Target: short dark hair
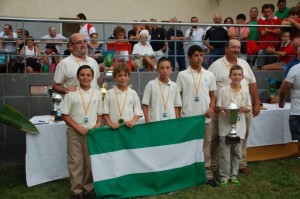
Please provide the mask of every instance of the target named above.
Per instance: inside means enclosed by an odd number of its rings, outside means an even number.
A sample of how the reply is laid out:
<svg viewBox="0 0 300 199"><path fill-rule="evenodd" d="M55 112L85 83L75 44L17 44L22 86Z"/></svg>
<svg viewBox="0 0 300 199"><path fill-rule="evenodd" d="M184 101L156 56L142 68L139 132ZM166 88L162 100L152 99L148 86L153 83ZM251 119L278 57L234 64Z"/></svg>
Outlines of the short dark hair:
<svg viewBox="0 0 300 199"><path fill-rule="evenodd" d="M8 27L12 32L12 26L10 24L6 24L3 26L8 26Z"/></svg>
<svg viewBox="0 0 300 199"><path fill-rule="evenodd" d="M286 6L286 0L278 0L277 5L279 5L281 3L285 3Z"/></svg>
<svg viewBox="0 0 300 199"><path fill-rule="evenodd" d="M237 15L236 18L237 19L243 19L245 22L246 18L245 14L241 13Z"/></svg>
<svg viewBox="0 0 300 199"><path fill-rule="evenodd" d="M77 71L77 79L79 76L79 74L81 70L86 69L90 69L92 73L93 78L94 76L94 72L92 68L90 67L92 66L87 65L83 65L79 67Z"/></svg>
<svg viewBox="0 0 300 199"><path fill-rule="evenodd" d="M262 13L265 9L269 9L270 8L270 4L264 4L262 7L261 11Z"/></svg>
<svg viewBox="0 0 300 199"><path fill-rule="evenodd" d="M194 16L192 17L191 18L191 23L192 21L192 20L196 18L197 19L199 19L195 16Z"/></svg>
<svg viewBox="0 0 300 199"><path fill-rule="evenodd" d="M224 20L224 25L228 19L231 20L232 23L234 23L233 19L230 17L226 17Z"/></svg>
<svg viewBox="0 0 300 199"><path fill-rule="evenodd" d="M274 4L269 4L269 6L272 10L274 12L275 11L275 7Z"/></svg>
<svg viewBox="0 0 300 199"><path fill-rule="evenodd" d="M300 9L297 7L293 7L291 8L290 8L288 12L288 16L297 15L299 16L300 12Z"/></svg>
<svg viewBox="0 0 300 199"><path fill-rule="evenodd" d="M121 26L116 26L113 31L113 35L115 36L120 33L125 33L126 35L126 33L125 29Z"/></svg>
<svg viewBox="0 0 300 199"><path fill-rule="evenodd" d="M232 73L232 71L237 70L241 70L243 75L243 68L239 65L233 65L230 69L230 74L229 75L233 74Z"/></svg>
<svg viewBox="0 0 300 199"><path fill-rule="evenodd" d="M199 52L203 52L203 49L198 45L192 45L188 50L188 56L192 56L194 53L198 51Z"/></svg>
<svg viewBox="0 0 300 199"><path fill-rule="evenodd" d="M160 64L165 61L169 62L171 65L171 60L169 58L165 57L161 57L157 62L157 66L159 69Z"/></svg>
<svg viewBox="0 0 300 199"><path fill-rule="evenodd" d="M92 35L97 35L98 37L98 33L95 32L91 34L90 37L94 36Z"/></svg>
<svg viewBox="0 0 300 199"><path fill-rule="evenodd" d="M86 16L84 15L86 14L80 13L76 16L80 19L87 20Z"/></svg>
<svg viewBox="0 0 300 199"><path fill-rule="evenodd" d="M121 62L119 63L114 66L113 73L113 77L115 78L117 74L121 72L122 71L123 71L129 75L130 77L130 72L127 64L123 62Z"/></svg>

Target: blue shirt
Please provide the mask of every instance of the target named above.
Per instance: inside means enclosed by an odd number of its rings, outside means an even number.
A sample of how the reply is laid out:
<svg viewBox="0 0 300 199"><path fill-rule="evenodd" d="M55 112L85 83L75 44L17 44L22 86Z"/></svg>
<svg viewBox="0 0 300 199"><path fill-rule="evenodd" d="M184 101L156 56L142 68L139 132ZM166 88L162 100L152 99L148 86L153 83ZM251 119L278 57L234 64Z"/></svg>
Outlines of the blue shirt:
<svg viewBox="0 0 300 199"><path fill-rule="evenodd" d="M299 64L300 62L297 57L296 55L293 60L290 62L289 62L285 71L285 77L287 77L287 75L290 69L297 64Z"/></svg>

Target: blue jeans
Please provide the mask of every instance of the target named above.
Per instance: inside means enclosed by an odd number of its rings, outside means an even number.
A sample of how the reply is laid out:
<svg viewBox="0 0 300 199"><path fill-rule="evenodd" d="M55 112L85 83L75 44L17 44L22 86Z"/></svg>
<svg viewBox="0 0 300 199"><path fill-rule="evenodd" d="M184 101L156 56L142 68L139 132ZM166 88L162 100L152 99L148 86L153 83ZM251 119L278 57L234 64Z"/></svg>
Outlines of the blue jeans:
<svg viewBox="0 0 300 199"><path fill-rule="evenodd" d="M179 71L185 70L186 68L185 58L184 49L178 49L176 52L176 59L179 67ZM175 54L173 50L169 49L168 52L168 57L171 61L172 66L173 68L173 72L175 69L175 56L174 56Z"/></svg>
<svg viewBox="0 0 300 199"><path fill-rule="evenodd" d="M210 58L209 65L210 65L215 61L221 57L225 56L224 55L225 50L224 47L220 47L222 48L215 48L211 50L210 51L210 55L209 60Z"/></svg>
<svg viewBox="0 0 300 199"><path fill-rule="evenodd" d="M260 50L259 50L258 54L257 63L257 67L260 68L264 66L265 65L272 64L276 62L277 62L277 57L271 54L268 54L266 50L262 49Z"/></svg>

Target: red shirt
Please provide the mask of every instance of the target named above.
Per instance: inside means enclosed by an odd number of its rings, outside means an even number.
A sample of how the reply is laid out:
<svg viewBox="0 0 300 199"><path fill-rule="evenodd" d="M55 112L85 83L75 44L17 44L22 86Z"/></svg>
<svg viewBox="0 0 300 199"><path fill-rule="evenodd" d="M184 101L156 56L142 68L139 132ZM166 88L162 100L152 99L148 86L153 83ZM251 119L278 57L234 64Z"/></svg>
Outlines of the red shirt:
<svg viewBox="0 0 300 199"><path fill-rule="evenodd" d="M288 43L284 45L282 43L280 46L279 51L283 51L287 53L286 54L285 56L280 56L279 55L278 62L285 62L283 63L288 64L294 57L295 53L293 48L290 41L289 43L288 41Z"/></svg>
<svg viewBox="0 0 300 199"><path fill-rule="evenodd" d="M278 46L278 41L280 40L279 35L275 35L270 33L264 34L266 35L261 35L261 31L266 29L267 28L272 30L279 29L279 27L258 27L259 37L258 42L259 40L259 44L258 44L260 49L265 49L268 47L274 47ZM272 18L268 19L264 17L261 17L258 21L258 25L281 25L281 19L277 17Z"/></svg>

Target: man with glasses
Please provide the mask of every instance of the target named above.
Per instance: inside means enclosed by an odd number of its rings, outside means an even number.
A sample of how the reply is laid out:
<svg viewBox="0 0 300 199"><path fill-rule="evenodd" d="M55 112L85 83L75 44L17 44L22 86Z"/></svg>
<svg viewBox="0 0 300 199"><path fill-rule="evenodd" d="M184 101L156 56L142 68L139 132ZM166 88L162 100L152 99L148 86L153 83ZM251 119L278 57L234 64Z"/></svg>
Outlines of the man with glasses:
<svg viewBox="0 0 300 199"><path fill-rule="evenodd" d="M65 94L69 92L77 91L77 86L79 86L79 82L77 78L77 72L78 68L82 65L89 65L94 71L94 78L91 84L93 88L99 89L100 79L100 73L98 65L95 59L91 58L87 56L87 41L83 35L79 33L73 33L70 38L69 43L71 55L61 60L57 66L55 72L54 79L54 83L52 87L54 91L61 94Z"/></svg>

